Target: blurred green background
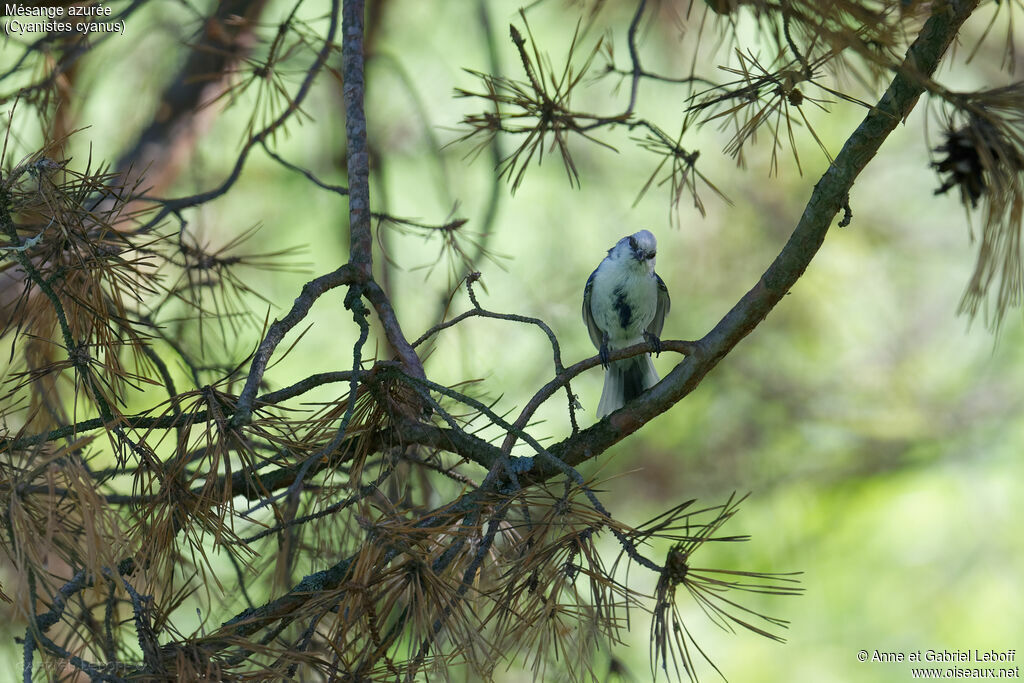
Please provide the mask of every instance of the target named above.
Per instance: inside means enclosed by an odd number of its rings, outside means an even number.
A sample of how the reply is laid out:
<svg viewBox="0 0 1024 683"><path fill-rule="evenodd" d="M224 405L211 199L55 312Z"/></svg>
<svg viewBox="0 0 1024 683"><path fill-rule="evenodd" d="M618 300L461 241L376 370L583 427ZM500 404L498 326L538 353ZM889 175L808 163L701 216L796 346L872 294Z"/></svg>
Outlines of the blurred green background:
<svg viewBox="0 0 1024 683"><path fill-rule="evenodd" d="M724 531L753 537L743 545L701 549L697 565L749 570L801 572L806 594L796 598L750 598L745 603L791 621L784 644L715 628L694 605L684 607L690 630L730 681L910 681L910 663L858 663L857 651L1008 650L1024 653L1024 540L1020 484L1024 476L1024 324L1014 309L998 333L956 314L977 253L968 219L954 194L938 196L928 148L939 143L934 109L924 99L860 177L851 195L852 225L831 231L809 270L772 314L684 401L581 471L604 482L603 502L619 518L636 525L689 498L718 504L735 491L752 494ZM686 134L683 146L701 151L699 168L733 200L730 206L705 190L706 218L684 198L672 227L667 188L656 186L633 205L658 160L622 131L596 134L618 152L576 138L570 142L582 187L571 187L555 152L532 166L514 196L502 182L489 247L496 259L480 261L483 307L543 318L557 332L567 364L594 354L579 314L584 281L612 244L623 235L648 227L659 239L658 269L674 301L662 337L693 340L704 335L753 284L783 246L827 161L805 129L795 129L803 175L784 148L778 177L769 177L769 137L746 150L743 170L720 152L729 138L712 124ZM380 156L370 192L376 208L436 225L452 215L470 219L464 230L478 240L494 183L487 151L471 157L472 143L457 143L462 115L488 110L484 101L453 98L454 87L479 91L480 83L463 69L490 70L479 2L388 1L368 65L367 112L371 142ZM278 165L257 149L233 192L189 215L189 229L218 245L257 223L263 227L244 252L306 245L304 273L252 273L249 284L273 304L269 316L280 316L310 276L331 270L346 259L346 202ZM116 158L155 110L155 94L177 66L178 41L195 29L193 12L169 3L153 6L85 61L79 124L90 127L73 137L76 160ZM537 329L498 321L471 320L445 333L426 366L431 379L444 385L477 378L502 411L518 408L553 374L548 341ZM435 239L383 225L376 230L392 261L386 274L405 333L412 339L436 322L452 285L448 266ZM310 119L277 138L275 149L332 183L343 183L343 111L338 88L325 77L304 108ZM338 294L316 304L311 331L267 377L275 389L310 373L347 368L355 330ZM173 193L186 194L218 184L233 164L255 96L249 91L217 119ZM644 66L653 71L684 76L702 7L685 23L686 5L663 2L641 32ZM529 8L529 26L559 71L583 4L549 0ZM939 78L956 88L1003 85L1014 78L1000 69L1002 34L996 29L967 67L945 68ZM674 136L686 104L679 86L643 82L637 110ZM827 114L806 107L817 134L834 154L865 114L857 105L832 103ZM523 28L516 3L486 1L502 73L520 79L523 71L507 34L509 22ZM634 3L608 1L580 43L588 50L609 26L620 68L626 66L625 31ZM611 114L623 110L629 87L612 76L589 83L572 102L576 109ZM636 681L650 680L648 617L636 611L626 646L616 649ZM546 404L535 432L556 441L568 433L564 394ZM601 373L595 369L574 383L591 422L601 389ZM963 34L960 63L996 8L981 8ZM232 352L239 359L256 345L260 329L254 323L237 335ZM770 62L769 47L744 23L738 32L744 45ZM295 89L313 53L287 61L284 78ZM20 670L20 650L8 637L0 654L11 674ZM722 79L714 65L733 59L725 45L699 71ZM322 30L324 6L312 2L299 13ZM273 24L290 11L289 3L274 2L263 16ZM505 681L531 680L512 660ZM665 353L654 362L663 375L677 359ZM451 304L455 314L470 305L461 289ZM851 84L851 93L872 102L878 98ZM267 305L255 302L260 323ZM506 154L517 141L501 140Z"/></svg>

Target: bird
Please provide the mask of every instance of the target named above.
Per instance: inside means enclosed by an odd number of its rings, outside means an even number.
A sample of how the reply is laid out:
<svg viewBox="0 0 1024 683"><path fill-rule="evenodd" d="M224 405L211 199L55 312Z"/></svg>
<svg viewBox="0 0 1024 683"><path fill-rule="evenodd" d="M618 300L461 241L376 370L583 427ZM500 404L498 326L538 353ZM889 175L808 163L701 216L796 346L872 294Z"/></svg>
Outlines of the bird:
<svg viewBox="0 0 1024 683"><path fill-rule="evenodd" d="M665 283L655 271L657 244L655 236L649 230L641 230L619 240L589 277L584 289L582 313L590 338L598 350L605 372L603 389L597 411L597 419L602 419L656 384L660 380L649 353L609 363L608 358L611 351L646 341L653 343L656 351L660 349L660 337L670 305L670 297Z"/></svg>

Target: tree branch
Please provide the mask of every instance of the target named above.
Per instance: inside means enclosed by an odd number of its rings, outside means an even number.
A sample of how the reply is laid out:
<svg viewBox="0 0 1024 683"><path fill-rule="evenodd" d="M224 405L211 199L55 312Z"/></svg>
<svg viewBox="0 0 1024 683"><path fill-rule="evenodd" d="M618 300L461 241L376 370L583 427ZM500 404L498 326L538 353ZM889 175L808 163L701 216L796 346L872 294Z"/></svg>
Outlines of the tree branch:
<svg viewBox="0 0 1024 683"><path fill-rule="evenodd" d="M267 126L248 140L237 158L234 166L226 179L216 188L189 196L172 199L144 198L161 204L160 210L145 224L137 228L136 232L147 233L162 223L164 219L173 214L177 215L185 209L201 205L227 193L239 178L251 151L255 145L260 144L280 129L291 116L300 110L302 104L309 93L316 78L324 66L334 46L334 38L337 26L337 2L332 2L328 29L324 41L323 47L318 51L313 63L309 68L295 95L288 100L289 104L281 114Z"/></svg>
<svg viewBox="0 0 1024 683"><path fill-rule="evenodd" d="M364 285L361 293L365 294L377 313L389 342L396 355L412 375L423 378L425 374L420 360L403 333L390 301L386 294L372 278L372 240L369 189L369 156L364 105L365 81L363 47L363 28L364 0L345 0L343 7L343 96L346 111L347 165L349 203L350 265L360 272Z"/></svg>
<svg viewBox="0 0 1024 683"><path fill-rule="evenodd" d="M169 186L191 154L198 137L216 111L215 107L209 106L226 92L229 86L229 75L255 41L253 28L265 5L265 0L232 0L219 3L207 20L184 65L160 97L160 113L141 134L131 149L125 151L116 166L118 174L123 174L125 187L134 186L143 176L149 192L161 193ZM245 22L233 21L244 16Z"/></svg>
<svg viewBox="0 0 1024 683"><path fill-rule="evenodd" d="M350 262L362 272L368 281L372 276L372 239L370 223L369 186L369 156L366 139L366 121L363 103L365 90L363 44L364 0L343 0L343 95L345 106L347 150L347 171L349 187L349 210Z"/></svg>

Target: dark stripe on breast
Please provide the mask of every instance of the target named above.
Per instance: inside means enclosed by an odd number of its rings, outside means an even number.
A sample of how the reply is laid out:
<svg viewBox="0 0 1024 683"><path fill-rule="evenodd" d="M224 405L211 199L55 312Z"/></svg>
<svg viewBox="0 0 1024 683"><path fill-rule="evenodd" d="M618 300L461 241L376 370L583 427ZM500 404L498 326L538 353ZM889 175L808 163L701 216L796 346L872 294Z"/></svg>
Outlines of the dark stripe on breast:
<svg viewBox="0 0 1024 683"><path fill-rule="evenodd" d="M621 287L617 287L613 293L614 298L613 303L613 307L618 313L620 325L623 330L627 329L632 317L632 310L627 301L625 292Z"/></svg>
<svg viewBox="0 0 1024 683"><path fill-rule="evenodd" d="M628 359L619 362L627 363L623 370L623 400L628 403L640 395L645 390L644 383L644 371L646 359L645 355L634 358Z"/></svg>

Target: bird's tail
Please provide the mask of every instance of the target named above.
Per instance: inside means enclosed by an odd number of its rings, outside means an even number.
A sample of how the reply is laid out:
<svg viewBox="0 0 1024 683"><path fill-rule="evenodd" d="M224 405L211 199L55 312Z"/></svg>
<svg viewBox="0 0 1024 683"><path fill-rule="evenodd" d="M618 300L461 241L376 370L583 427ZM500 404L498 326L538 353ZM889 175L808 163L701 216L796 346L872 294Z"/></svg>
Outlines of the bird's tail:
<svg viewBox="0 0 1024 683"><path fill-rule="evenodd" d="M649 354L639 356L612 362L606 370L603 389L596 416L601 419L624 405L658 382L659 378Z"/></svg>

